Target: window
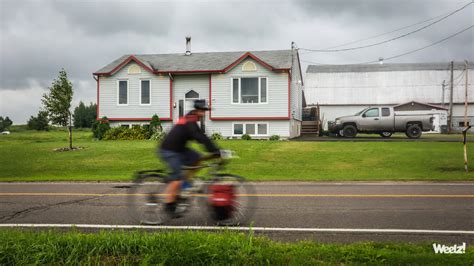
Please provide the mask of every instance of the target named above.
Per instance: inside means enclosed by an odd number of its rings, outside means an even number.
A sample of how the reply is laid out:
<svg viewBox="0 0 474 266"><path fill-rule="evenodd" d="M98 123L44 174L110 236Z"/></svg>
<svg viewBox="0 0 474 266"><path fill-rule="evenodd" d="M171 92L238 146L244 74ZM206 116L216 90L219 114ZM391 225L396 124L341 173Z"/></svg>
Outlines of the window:
<svg viewBox="0 0 474 266"><path fill-rule="evenodd" d="M193 99L197 99L199 98L199 94L193 90L191 90L185 94L185 98L190 99L190 98Z"/></svg>
<svg viewBox="0 0 474 266"><path fill-rule="evenodd" d="M130 125L128 124L120 124L120 127L126 128L130 128Z"/></svg>
<svg viewBox="0 0 474 266"><path fill-rule="evenodd" d="M268 134L268 123L236 123L234 124L233 125L233 135L239 136L238 135L248 134L254 136L267 136Z"/></svg>
<svg viewBox="0 0 474 266"><path fill-rule="evenodd" d="M118 105L127 105L128 103L128 80L119 80L118 83Z"/></svg>
<svg viewBox="0 0 474 266"><path fill-rule="evenodd" d="M368 110L367 110L364 115L366 117L379 117L379 109L377 108L372 108Z"/></svg>
<svg viewBox="0 0 474 266"><path fill-rule="evenodd" d="M232 78L232 103L267 103L267 77L254 77L252 78Z"/></svg>
<svg viewBox="0 0 474 266"><path fill-rule="evenodd" d="M466 124L465 126L464 121L460 122L459 123L459 127L466 127ZM471 125L470 124L469 120L467 123L467 126Z"/></svg>
<svg viewBox="0 0 474 266"><path fill-rule="evenodd" d="M150 80L141 80L140 82L140 86L141 96L140 103L143 105L148 105L151 103L150 100Z"/></svg>
<svg viewBox="0 0 474 266"><path fill-rule="evenodd" d="M141 70L139 66L135 64L131 65L128 69L128 74L140 74L141 72Z"/></svg>
<svg viewBox="0 0 474 266"><path fill-rule="evenodd" d="M246 134L253 135L255 135L255 124L246 124L245 126L245 130Z"/></svg>
<svg viewBox="0 0 474 266"><path fill-rule="evenodd" d="M243 128L243 124L234 124L234 131L233 129L234 135L243 135L244 133Z"/></svg>
<svg viewBox="0 0 474 266"><path fill-rule="evenodd" d="M255 63L251 61L249 61L245 62L242 66L242 71L246 72L247 71L256 71L257 69L256 65Z"/></svg>
<svg viewBox="0 0 474 266"><path fill-rule="evenodd" d="M390 109L388 108L382 108L382 116L387 117L385 116L390 116Z"/></svg>

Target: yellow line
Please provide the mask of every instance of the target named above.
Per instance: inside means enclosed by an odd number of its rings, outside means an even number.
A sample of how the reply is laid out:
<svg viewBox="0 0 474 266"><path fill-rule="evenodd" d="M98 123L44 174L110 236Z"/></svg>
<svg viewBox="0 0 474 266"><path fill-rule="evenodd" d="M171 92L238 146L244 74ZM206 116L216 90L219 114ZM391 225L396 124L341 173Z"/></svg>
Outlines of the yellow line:
<svg viewBox="0 0 474 266"><path fill-rule="evenodd" d="M434 194L239 194L240 196L249 197L314 197L325 198L323 197L338 198L474 198L474 195L465 194L465 195ZM0 193L0 196L72 196L107 197L111 197L134 196L139 195L143 196L148 194L133 194L119 193L115 194L109 193L49 193L43 192L41 193ZM191 196L203 196L203 194L195 194ZM167 194L155 194L160 196L164 196Z"/></svg>

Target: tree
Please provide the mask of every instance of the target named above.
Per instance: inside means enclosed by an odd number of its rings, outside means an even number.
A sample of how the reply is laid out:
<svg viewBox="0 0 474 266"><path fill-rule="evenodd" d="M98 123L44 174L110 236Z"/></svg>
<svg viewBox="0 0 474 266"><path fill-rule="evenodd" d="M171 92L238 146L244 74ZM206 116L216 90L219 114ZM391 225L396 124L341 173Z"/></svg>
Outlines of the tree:
<svg viewBox="0 0 474 266"><path fill-rule="evenodd" d="M49 130L48 124L49 126L48 113L45 111L39 111L37 117L31 116L27 123L27 128L31 130L45 131Z"/></svg>
<svg viewBox="0 0 474 266"><path fill-rule="evenodd" d="M51 123L61 126L68 126L69 140L69 149L73 149L72 144L72 114L70 110L73 93L72 83L68 80L66 71L63 68L59 73L58 79L54 80L51 87L49 89L49 93L44 94L42 100L45 109L48 113Z"/></svg>
<svg viewBox="0 0 474 266"><path fill-rule="evenodd" d="M8 130L9 128L13 123L8 116L4 118L1 115L0 117L0 131Z"/></svg>
<svg viewBox="0 0 474 266"><path fill-rule="evenodd" d="M81 100L79 104L74 110L73 118L74 120L74 127L77 128L91 128L94 121L95 121L96 115L96 104L90 103L89 107L84 104Z"/></svg>

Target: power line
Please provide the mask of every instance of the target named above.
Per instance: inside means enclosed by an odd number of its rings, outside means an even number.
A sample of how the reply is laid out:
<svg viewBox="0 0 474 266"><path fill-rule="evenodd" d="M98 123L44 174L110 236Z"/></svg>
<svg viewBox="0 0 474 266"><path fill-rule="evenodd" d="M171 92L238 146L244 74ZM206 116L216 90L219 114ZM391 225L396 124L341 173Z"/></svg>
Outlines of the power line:
<svg viewBox="0 0 474 266"><path fill-rule="evenodd" d="M409 25L386 32L375 35L362 39L356 40L330 47L324 48L324 50L332 49L341 47L360 42L365 41L396 32L418 25L422 24L429 21L442 17L450 13L444 13L446 14L439 15L422 21ZM313 53L310 50L309 52L305 52L301 53L301 55L309 53Z"/></svg>
<svg viewBox="0 0 474 266"><path fill-rule="evenodd" d="M447 18L464 9L473 3L474 2L470 2L462 7L448 14L433 22L422 27L407 33L398 36L390 39L375 43L367 45L361 46L342 49L314 49L300 48L300 50L308 51L308 53L313 52L338 52L354 50L371 47L387 43L413 34L429 27Z"/></svg>
<svg viewBox="0 0 474 266"><path fill-rule="evenodd" d="M468 27L451 35L444 38L428 45L414 50L409 51L404 53L382 59L385 61L400 57L417 52L438 44L449 39L454 37L474 27L474 25L472 25ZM375 61L363 62L365 63L347 64L343 64L346 65L352 65L379 63L379 60L373 60ZM308 61L306 60L301 60L301 61L313 64L320 65L329 65L331 64L326 64Z"/></svg>

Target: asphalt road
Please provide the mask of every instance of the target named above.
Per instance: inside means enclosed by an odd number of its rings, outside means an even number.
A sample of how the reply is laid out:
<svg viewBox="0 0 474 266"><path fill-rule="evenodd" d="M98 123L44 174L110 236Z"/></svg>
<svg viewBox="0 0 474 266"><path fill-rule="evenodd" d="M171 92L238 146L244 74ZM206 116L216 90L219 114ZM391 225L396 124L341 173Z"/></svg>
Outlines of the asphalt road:
<svg viewBox="0 0 474 266"><path fill-rule="evenodd" d="M463 243L474 244L474 182L458 183L393 182L373 183L285 182L267 182L263 183L253 183L256 188L256 195L250 195L259 199L252 225L257 232L278 240L289 241L308 239L324 242L350 242L370 240L377 241L436 241L447 244ZM96 225L129 225L136 224L127 210L127 191L125 183L0 183L0 227L9 224L73 224ZM200 209L197 205L185 217L171 221L170 226L196 226L206 225ZM83 230L94 231L96 226L89 226ZM399 229L399 231L384 231L387 229ZM264 232L263 227L272 229Z"/></svg>

